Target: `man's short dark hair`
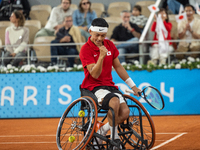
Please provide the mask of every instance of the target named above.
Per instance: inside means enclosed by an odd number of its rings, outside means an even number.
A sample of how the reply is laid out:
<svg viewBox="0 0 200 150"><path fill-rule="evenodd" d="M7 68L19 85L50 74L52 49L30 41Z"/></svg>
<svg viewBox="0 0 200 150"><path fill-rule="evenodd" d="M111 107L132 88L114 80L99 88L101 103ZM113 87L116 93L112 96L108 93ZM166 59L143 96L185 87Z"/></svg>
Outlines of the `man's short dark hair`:
<svg viewBox="0 0 200 150"><path fill-rule="evenodd" d="M191 7L193 10L194 12L195 10L194 6L190 4L186 4L184 8L189 7Z"/></svg>
<svg viewBox="0 0 200 150"><path fill-rule="evenodd" d="M93 26L105 27L109 27L109 26L105 19L101 18L97 18L93 20L91 24Z"/></svg>
<svg viewBox="0 0 200 150"><path fill-rule="evenodd" d="M141 14L142 9L140 5L136 5L132 8L135 9L133 8L137 9Z"/></svg>
<svg viewBox="0 0 200 150"><path fill-rule="evenodd" d="M71 4L71 0L68 0L70 4ZM64 0L61 0L61 4L62 2Z"/></svg>

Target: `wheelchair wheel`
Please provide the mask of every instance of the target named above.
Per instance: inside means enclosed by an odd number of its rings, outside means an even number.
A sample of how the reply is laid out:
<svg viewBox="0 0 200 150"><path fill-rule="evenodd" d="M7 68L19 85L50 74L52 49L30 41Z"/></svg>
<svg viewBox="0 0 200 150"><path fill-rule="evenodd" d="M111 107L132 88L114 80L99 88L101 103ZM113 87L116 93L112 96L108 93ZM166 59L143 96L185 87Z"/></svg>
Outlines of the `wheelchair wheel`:
<svg viewBox="0 0 200 150"><path fill-rule="evenodd" d="M125 100L126 99L128 107L129 107L130 111L129 118L123 123L118 126L119 133L122 132L127 132L129 133L127 134L121 134L120 136L124 145L127 143L132 147L135 149L149 149L154 145L155 139L155 129L153 121L150 115L143 105L137 100L134 98L128 95L124 95ZM141 111L141 114L142 116L143 117L139 117L139 111ZM145 139L146 141L146 146L145 143ZM133 132L128 132L130 131L132 131ZM142 129L141 127L142 125Z"/></svg>
<svg viewBox="0 0 200 150"><path fill-rule="evenodd" d="M94 132L95 127L97 120L97 107L93 99L89 97L81 97L70 104L68 108L66 109L61 118L58 125L56 139L59 150L83 150L89 142Z"/></svg>

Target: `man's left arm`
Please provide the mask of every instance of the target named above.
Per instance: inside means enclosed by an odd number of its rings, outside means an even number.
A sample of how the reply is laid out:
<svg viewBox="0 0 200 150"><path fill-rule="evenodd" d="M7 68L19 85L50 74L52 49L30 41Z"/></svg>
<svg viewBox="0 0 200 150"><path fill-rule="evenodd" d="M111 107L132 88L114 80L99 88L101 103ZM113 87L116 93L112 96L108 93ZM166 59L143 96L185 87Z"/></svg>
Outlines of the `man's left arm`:
<svg viewBox="0 0 200 150"><path fill-rule="evenodd" d="M196 39L200 39L200 34L198 34L193 31L192 32L192 36Z"/></svg>
<svg viewBox="0 0 200 150"><path fill-rule="evenodd" d="M121 65L119 60L118 57L114 59L113 62L113 66L115 69L115 70L121 79L126 82L129 86L134 92L136 96L139 96L138 92L142 91L141 90L137 88L135 84L129 76L128 74L122 65Z"/></svg>
<svg viewBox="0 0 200 150"><path fill-rule="evenodd" d="M141 29L135 24L129 24L128 30L132 33L134 37L137 37L139 39L141 35Z"/></svg>

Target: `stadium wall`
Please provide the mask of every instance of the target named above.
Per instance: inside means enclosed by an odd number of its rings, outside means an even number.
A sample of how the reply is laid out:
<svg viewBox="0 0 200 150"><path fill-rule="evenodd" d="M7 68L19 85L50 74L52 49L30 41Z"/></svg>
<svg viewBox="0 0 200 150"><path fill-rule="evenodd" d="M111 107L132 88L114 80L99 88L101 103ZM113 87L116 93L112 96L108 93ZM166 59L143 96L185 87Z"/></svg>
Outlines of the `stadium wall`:
<svg viewBox="0 0 200 150"><path fill-rule="evenodd" d="M7 74L0 74L0 91L1 95L0 104L0 118L25 118L56 117L60 117L65 110L71 102L80 97L79 85L80 85L84 77L84 72L66 72L64 73L29 73ZM165 107L163 110L159 111L152 108L146 103L144 103L142 99L138 99L147 109L151 115L189 115L200 114L199 103L200 105L200 100L199 96L200 92L200 76L199 78L200 70L198 69L191 70L185 69L179 70L159 70L151 72L143 71L128 71L128 73L132 78L135 82L138 87L142 89L146 86L151 85L159 89L163 95L165 103ZM115 71L113 71L114 82L118 85L120 90L124 93L125 89L129 87L120 79Z"/></svg>
<svg viewBox="0 0 200 150"><path fill-rule="evenodd" d="M59 5L61 0L29 0L29 2L31 6L35 5L46 4L51 5L53 7L57 6L58 5ZM107 9L109 4L113 2L119 2L124 0L100 0L102 1L96 0L90 0L93 4L93 2L98 3L103 3L105 5L106 11ZM131 5L133 7L137 1L141 1L139 0L126 0L127 3L128 1ZM78 5L80 1L81 0L72 0L73 5L74 4L77 4ZM151 0L147 0L145 1L149 1ZM156 0L152 0L154 1Z"/></svg>

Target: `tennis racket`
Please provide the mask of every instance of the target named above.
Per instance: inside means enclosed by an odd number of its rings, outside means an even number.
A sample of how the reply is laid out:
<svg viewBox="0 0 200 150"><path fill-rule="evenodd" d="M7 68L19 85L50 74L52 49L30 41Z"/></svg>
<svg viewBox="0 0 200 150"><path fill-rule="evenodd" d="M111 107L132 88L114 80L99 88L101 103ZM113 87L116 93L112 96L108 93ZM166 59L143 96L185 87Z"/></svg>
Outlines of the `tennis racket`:
<svg viewBox="0 0 200 150"><path fill-rule="evenodd" d="M162 96L160 92L155 87L151 86L148 86L146 87L140 92L137 93L150 105L154 108L158 110L162 110L163 109L165 105L164 106L164 101ZM128 93L130 93L134 94L134 92L132 90L128 89L124 90Z"/></svg>

